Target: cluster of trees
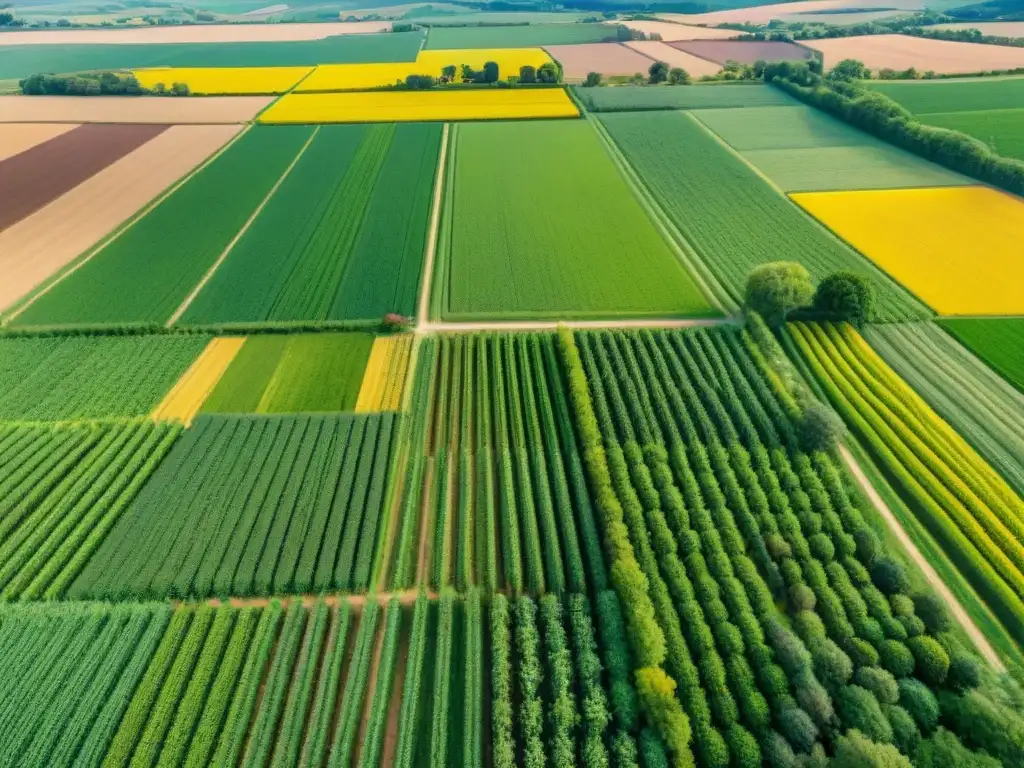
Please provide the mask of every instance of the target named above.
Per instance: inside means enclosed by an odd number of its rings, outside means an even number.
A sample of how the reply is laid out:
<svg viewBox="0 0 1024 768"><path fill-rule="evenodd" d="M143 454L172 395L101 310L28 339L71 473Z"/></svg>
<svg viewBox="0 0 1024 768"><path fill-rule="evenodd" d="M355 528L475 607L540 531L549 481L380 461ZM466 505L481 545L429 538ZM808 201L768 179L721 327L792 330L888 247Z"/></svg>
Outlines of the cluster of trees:
<svg viewBox="0 0 1024 768"><path fill-rule="evenodd" d="M457 66L453 64L443 67L439 77L426 74L409 74L404 81L397 82L395 87L417 90L425 90L459 81L465 84L493 85L497 87L514 87L520 84L557 84L561 79L561 71L555 63L548 62L538 67L527 65L520 67L519 75L511 74L502 80L498 62L489 61L479 70L474 70L468 63Z"/></svg>
<svg viewBox="0 0 1024 768"><path fill-rule="evenodd" d="M26 25L24 19L17 19L11 11L0 12L0 27L18 27Z"/></svg>
<svg viewBox="0 0 1024 768"><path fill-rule="evenodd" d="M18 81L23 95L142 95L190 96L189 86L184 83L173 83L169 89L161 82L150 89L143 87L133 75L109 72L68 75L36 74Z"/></svg>
<svg viewBox="0 0 1024 768"><path fill-rule="evenodd" d="M815 287L809 271L799 262L782 261L763 264L751 271L745 289L745 306L762 317L770 326L779 327L788 319L817 319L850 322L858 327L871 317L872 293L870 286L864 277L856 273L841 271L827 276Z"/></svg>
<svg viewBox="0 0 1024 768"><path fill-rule="evenodd" d="M846 77L845 72L863 71L863 64L845 61L840 63L823 79L802 63L782 62L770 64L764 71L764 80L806 103L819 108L871 134L946 167L1017 194L1024 194L1024 162L1003 157L995 153L983 142L957 131L922 124L908 111L885 95L866 89L856 80Z"/></svg>

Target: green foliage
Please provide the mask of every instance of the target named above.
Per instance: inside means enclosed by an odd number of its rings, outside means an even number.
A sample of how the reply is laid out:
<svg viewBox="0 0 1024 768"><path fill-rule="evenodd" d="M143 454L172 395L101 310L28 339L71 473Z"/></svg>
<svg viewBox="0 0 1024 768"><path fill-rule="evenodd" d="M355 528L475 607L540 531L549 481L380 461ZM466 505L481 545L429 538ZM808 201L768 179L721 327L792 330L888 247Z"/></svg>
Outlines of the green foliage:
<svg viewBox="0 0 1024 768"><path fill-rule="evenodd" d="M876 743L857 729L852 729L837 740L836 754L831 764L837 768L912 768L909 759L899 753L893 745Z"/></svg>
<svg viewBox="0 0 1024 768"><path fill-rule="evenodd" d="M997 319L958 319L942 320L941 324L966 346L1019 390L1024 391L1024 319L1016 318L999 318Z"/></svg>
<svg viewBox="0 0 1024 768"><path fill-rule="evenodd" d="M583 595L569 595L568 604L568 616L572 635L576 669L581 696L579 704L581 739L580 753L584 768L606 768L609 764L609 757L604 738L606 731L612 720L607 698L602 682L602 665L598 653L598 647L587 601Z"/></svg>
<svg viewBox="0 0 1024 768"><path fill-rule="evenodd" d="M892 705L897 703L900 694L896 679L891 673L877 667L862 666L857 669L854 675L853 682L871 692L882 705Z"/></svg>
<svg viewBox="0 0 1024 768"><path fill-rule="evenodd" d="M982 750L1005 763L1019 762L1020 757L1024 752L1024 721L1019 710L1010 705L998 703L976 690L962 696L945 691L939 693L943 721L959 735L966 745L973 749Z"/></svg>
<svg viewBox="0 0 1024 768"><path fill-rule="evenodd" d="M814 310L834 320L847 321L859 327L868 321L872 314L873 296L870 284L860 274L849 272L838 272L827 276L817 284L812 302Z"/></svg>
<svg viewBox="0 0 1024 768"><path fill-rule="evenodd" d="M845 726L859 731L875 742L890 743L893 739L893 729L883 712L877 699L867 690L857 685L848 685L839 691L836 696L837 711Z"/></svg>
<svg viewBox="0 0 1024 768"><path fill-rule="evenodd" d="M537 605L530 597L521 597L515 603L513 610L515 618L515 645L517 662L518 689L521 697L518 715L521 742L523 746L523 764L529 768L539 768L545 764L545 750L542 738L543 724L543 712L540 691L543 680L543 672L540 659L541 640L537 625Z"/></svg>
<svg viewBox="0 0 1024 768"><path fill-rule="evenodd" d="M636 673L637 692L641 707L648 720L652 722L673 758L673 767L682 768L694 765L693 755L690 749L690 727L688 719L674 695L675 682L659 668L653 667L639 668Z"/></svg>
<svg viewBox="0 0 1024 768"><path fill-rule="evenodd" d="M589 112L655 111L662 110L766 106L789 104L790 100L777 89L757 85L738 87L730 85L703 84L694 88L603 88L584 91L575 86L572 90ZM670 83L675 68L669 71Z"/></svg>
<svg viewBox="0 0 1024 768"><path fill-rule="evenodd" d="M924 635L909 638L907 644L915 659L915 675L930 686L939 686L944 683L949 670L950 662L949 656L945 649L934 638Z"/></svg>
<svg viewBox="0 0 1024 768"><path fill-rule="evenodd" d="M808 451L832 451L845 438L847 430L842 420L834 410L819 402L813 402L804 409L797 426L797 434L804 449Z"/></svg>
<svg viewBox="0 0 1024 768"><path fill-rule="evenodd" d="M915 755L915 765L919 768L946 768L953 766L960 768L998 768L1004 764L997 759L980 752L973 752L964 746L954 733L944 728L939 728L937 732L930 738L920 742Z"/></svg>
<svg viewBox="0 0 1024 768"><path fill-rule="evenodd" d="M952 655L946 681L946 685L955 692L962 694L979 686L981 682L981 664L976 658L966 652L960 652Z"/></svg>
<svg viewBox="0 0 1024 768"><path fill-rule="evenodd" d="M516 764L516 746L514 733L513 676L511 618L508 599L499 592L492 598L490 610L491 677L492 761L496 768L513 768ZM414 749L410 743L408 750Z"/></svg>
<svg viewBox="0 0 1024 768"><path fill-rule="evenodd" d="M906 677L898 680L899 694L899 705L911 715L922 733L926 736L930 735L935 729L938 723L940 713L939 704L935 696L923 682L913 678Z"/></svg>
<svg viewBox="0 0 1024 768"><path fill-rule="evenodd" d="M893 730L893 742L900 752L907 755L914 755L920 740L920 732L916 723L911 715L902 707L894 705L883 705L883 711Z"/></svg>
<svg viewBox="0 0 1024 768"><path fill-rule="evenodd" d="M665 82L668 79L669 67L665 62L660 61L656 61L650 65L648 72L648 82L653 85Z"/></svg>
<svg viewBox="0 0 1024 768"><path fill-rule="evenodd" d="M778 326L784 323L788 313L809 303L815 293L810 273L801 263L789 261L781 261L762 264L749 272L745 288L745 306L750 310L757 312L771 326Z"/></svg>

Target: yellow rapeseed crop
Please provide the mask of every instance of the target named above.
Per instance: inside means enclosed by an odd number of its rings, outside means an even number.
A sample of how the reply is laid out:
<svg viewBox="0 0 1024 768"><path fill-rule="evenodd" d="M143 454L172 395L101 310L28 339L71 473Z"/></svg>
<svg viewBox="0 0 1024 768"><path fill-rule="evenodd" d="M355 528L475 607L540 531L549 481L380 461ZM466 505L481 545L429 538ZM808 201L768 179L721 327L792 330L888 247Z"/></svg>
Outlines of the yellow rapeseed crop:
<svg viewBox="0 0 1024 768"><path fill-rule="evenodd" d="M193 94L273 94L286 92L311 71L313 67L245 67L239 68L164 68L136 70L134 74L142 86L150 88L162 82L169 90L173 83L181 82L188 85Z"/></svg>
<svg viewBox="0 0 1024 768"><path fill-rule="evenodd" d="M1021 237L1024 232L1024 202L1010 195L984 186L918 189L811 193L791 195L800 205L941 314L952 315L1000 315L1024 313L1024 262Z"/></svg>
<svg viewBox="0 0 1024 768"><path fill-rule="evenodd" d="M521 66L538 67L553 60L542 48L524 48L519 49L482 49L428 50L420 51L415 62L322 65L298 87L298 92L315 92L368 89L392 85L412 74L440 77L444 66L454 65L459 73L464 63L476 70L481 70L486 62L495 61L499 68L499 78L504 79L511 74L518 76Z"/></svg>
<svg viewBox="0 0 1024 768"><path fill-rule="evenodd" d="M380 337L375 339L367 364L355 408L355 412L369 412L392 411L400 409L412 341L411 335Z"/></svg>
<svg viewBox="0 0 1024 768"><path fill-rule="evenodd" d="M168 420L179 421L188 426L241 348L245 341L245 337L220 337L212 340L151 414L152 420Z"/></svg>
<svg viewBox="0 0 1024 768"><path fill-rule="evenodd" d="M424 91L377 91L319 94L288 94L277 102L260 117L260 123L333 123L472 120L495 119L578 117L578 110L562 88L523 88L519 89L488 89Z"/></svg>

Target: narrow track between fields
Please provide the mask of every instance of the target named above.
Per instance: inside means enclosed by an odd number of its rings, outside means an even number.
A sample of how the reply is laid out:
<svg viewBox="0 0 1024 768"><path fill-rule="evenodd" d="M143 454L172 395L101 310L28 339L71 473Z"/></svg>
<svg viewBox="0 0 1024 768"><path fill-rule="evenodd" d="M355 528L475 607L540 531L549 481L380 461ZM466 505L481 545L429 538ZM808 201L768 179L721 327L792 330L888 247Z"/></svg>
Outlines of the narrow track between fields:
<svg viewBox="0 0 1024 768"><path fill-rule="evenodd" d="M740 317L687 319L667 318L584 320L492 321L468 322L427 322L419 324L415 330L419 333L446 332L557 330L560 326L575 329L633 329L652 328L661 329L684 328L737 324L742 322Z"/></svg>

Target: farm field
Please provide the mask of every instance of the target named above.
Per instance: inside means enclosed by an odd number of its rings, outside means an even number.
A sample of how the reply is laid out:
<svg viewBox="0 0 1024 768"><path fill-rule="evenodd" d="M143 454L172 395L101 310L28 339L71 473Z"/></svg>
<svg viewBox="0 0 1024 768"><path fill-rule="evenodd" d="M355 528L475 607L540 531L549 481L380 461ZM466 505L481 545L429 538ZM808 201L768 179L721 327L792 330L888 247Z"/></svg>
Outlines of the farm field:
<svg viewBox="0 0 1024 768"><path fill-rule="evenodd" d="M759 60L766 61L803 61L811 57L811 52L800 45L791 43L768 41L760 42L727 41L717 40L673 41L670 46L692 55L724 65L728 61L735 61L742 64L752 64Z"/></svg>
<svg viewBox="0 0 1024 768"><path fill-rule="evenodd" d="M290 23L286 25L243 25L233 24L160 26L123 29L92 29L70 30L56 29L16 31L5 33L0 39L0 46L26 45L111 44L131 45L179 43L207 43L214 44L248 42L276 42L316 40L343 34L368 34L391 31L391 23L369 21L342 23Z"/></svg>
<svg viewBox="0 0 1024 768"><path fill-rule="evenodd" d="M1019 495L1024 496L1024 394L1014 388L938 326L929 323L919 324L873 326L865 329L864 337L893 370L945 420L970 443Z"/></svg>
<svg viewBox="0 0 1024 768"><path fill-rule="evenodd" d="M283 413L347 411L354 409L374 339L369 333L318 333L289 335L275 334L248 337L235 358L202 406L203 413Z"/></svg>
<svg viewBox="0 0 1024 768"><path fill-rule="evenodd" d="M310 138L314 129L306 127L264 128L251 128L215 159L63 281L58 283L16 318L19 325L81 323L162 322L170 318L234 238Z"/></svg>
<svg viewBox="0 0 1024 768"><path fill-rule="evenodd" d="M663 61L671 67L681 67L692 77L713 76L720 70L718 63L693 55L667 43L656 41L631 41L624 44L655 61Z"/></svg>
<svg viewBox="0 0 1024 768"><path fill-rule="evenodd" d="M368 589L379 530L383 527L383 509L395 414L358 415L259 416L240 417L201 415L178 441L67 589L68 598L117 600L308 593L342 589L362 591Z"/></svg>
<svg viewBox="0 0 1024 768"><path fill-rule="evenodd" d="M245 343L245 337L215 337L206 347L153 411L150 417L155 421L177 421L189 426L207 398Z"/></svg>
<svg viewBox="0 0 1024 768"><path fill-rule="evenodd" d="M1003 315L1024 312L1024 299L1017 288L1024 277L1024 266L1018 258L1018 234L1024 224L1024 203L1011 195L984 187L811 193L793 195L793 200L943 315ZM909 217L928 227L909 231L901 224ZM977 248L989 257L980 263L969 255Z"/></svg>
<svg viewBox="0 0 1024 768"><path fill-rule="evenodd" d="M627 19L616 23L620 23L628 28L649 35L656 34L664 41L710 39L727 39L739 36L739 31L671 23L662 21L646 20L633 20Z"/></svg>
<svg viewBox="0 0 1024 768"><path fill-rule="evenodd" d="M492 120L510 120L532 118L578 117L578 110L562 89L519 89L507 91L475 90L430 92L350 92L317 94L293 93L286 95L260 116L259 122L267 124L353 123Z"/></svg>
<svg viewBox="0 0 1024 768"><path fill-rule="evenodd" d="M971 74L983 71L1006 70L1024 67L1024 49L975 43L949 41L902 35L876 35L805 41L806 45L822 53L825 67L830 68L843 59L855 58L874 71L886 68L901 71L913 66L921 72L932 71L942 74Z"/></svg>
<svg viewBox="0 0 1024 768"><path fill-rule="evenodd" d="M894 479L925 526L939 542L1017 642L1024 636L1024 614L1020 517L1024 502L978 453L903 382L851 327L796 323L789 325L793 338L831 401Z"/></svg>
<svg viewBox="0 0 1024 768"><path fill-rule="evenodd" d="M288 177L231 250L227 258L179 319L180 324L260 321L378 319L389 312L412 316L426 238L430 195L435 176L442 128L435 124L321 126Z"/></svg>
<svg viewBox="0 0 1024 768"><path fill-rule="evenodd" d="M447 187L440 238L435 298L437 310L443 318L556 316L561 317L668 314L677 316L711 314L710 307L658 232L601 145L598 136L586 121L472 124L455 128L450 143ZM494 152L495 146L530 146L526 161L513 154ZM587 219L587 227L563 227L558 221ZM486 211L501 222L482 221L480 211ZM628 263L621 258L626 251L633 255ZM538 205L544 199L555 201L549 205Z"/></svg>
<svg viewBox="0 0 1024 768"><path fill-rule="evenodd" d="M1013 318L1001 318L999 319L948 319L942 321L942 325L984 361L1020 390L1024 392L1024 320Z"/></svg>
<svg viewBox="0 0 1024 768"><path fill-rule="evenodd" d="M401 409L413 343L412 338L407 335L375 337L367 363L355 407L355 412L397 411Z"/></svg>
<svg viewBox="0 0 1024 768"><path fill-rule="evenodd" d="M209 97L201 99L143 99L97 96L78 97L66 96L35 96L28 99L21 96L0 96L0 126L8 122L71 123L113 122L121 124L147 123L166 124L196 124L241 123L253 118L273 100L269 97L258 96L238 97ZM49 130L70 130L71 126L49 125ZM179 129L187 126L177 125Z"/></svg>
<svg viewBox="0 0 1024 768"><path fill-rule="evenodd" d="M0 233L0 267L6 277L0 287L0 309L6 309L38 285L86 252L237 135L242 127L234 125L174 125L34 213Z"/></svg>
<svg viewBox="0 0 1024 768"><path fill-rule="evenodd" d="M713 84L696 87L637 87L593 88L573 87L573 92L589 112L604 112L755 107L797 105L797 102L778 89L764 86L742 86Z"/></svg>
<svg viewBox="0 0 1024 768"><path fill-rule="evenodd" d="M856 253L818 226L761 179L687 114L661 112L657 113L603 113L598 116L601 123L693 253L691 268L720 287L716 294L727 305L736 306L740 300L748 271L760 263L784 259L799 261L818 279L837 269L851 270L867 277L875 287L875 317L882 319L920 318L926 309ZM753 111L793 109L764 107Z"/></svg>
<svg viewBox="0 0 1024 768"><path fill-rule="evenodd" d="M599 24L533 24L524 26L470 27L430 27L424 49L509 48L524 48L542 46L594 43L615 37L614 27Z"/></svg>
<svg viewBox="0 0 1024 768"><path fill-rule="evenodd" d="M235 68L231 67L199 68L174 67L135 70L133 74L143 87L154 88L161 84L169 90L175 82L185 83L193 94L200 95L277 94L287 92L313 71L313 67L261 67Z"/></svg>
<svg viewBox="0 0 1024 768"><path fill-rule="evenodd" d="M995 153L1020 160L1024 160L1024 108L979 111L929 114L919 116L920 120L929 125L959 131L967 134L987 144Z"/></svg>
<svg viewBox="0 0 1024 768"><path fill-rule="evenodd" d="M562 45L549 45L544 48L555 61L559 63L567 80L578 82L584 80L589 72L596 71L607 77L618 76L631 76L636 72L645 73L654 60L618 42L601 43Z"/></svg>
<svg viewBox="0 0 1024 768"><path fill-rule="evenodd" d="M78 126L74 124L60 125L34 124L0 124L0 161L6 160L68 132Z"/></svg>
<svg viewBox="0 0 1024 768"><path fill-rule="evenodd" d="M113 417L134 417L148 415L206 347L210 337L200 335L178 336L153 336L117 337L0 337L0 421L72 421Z"/></svg>

